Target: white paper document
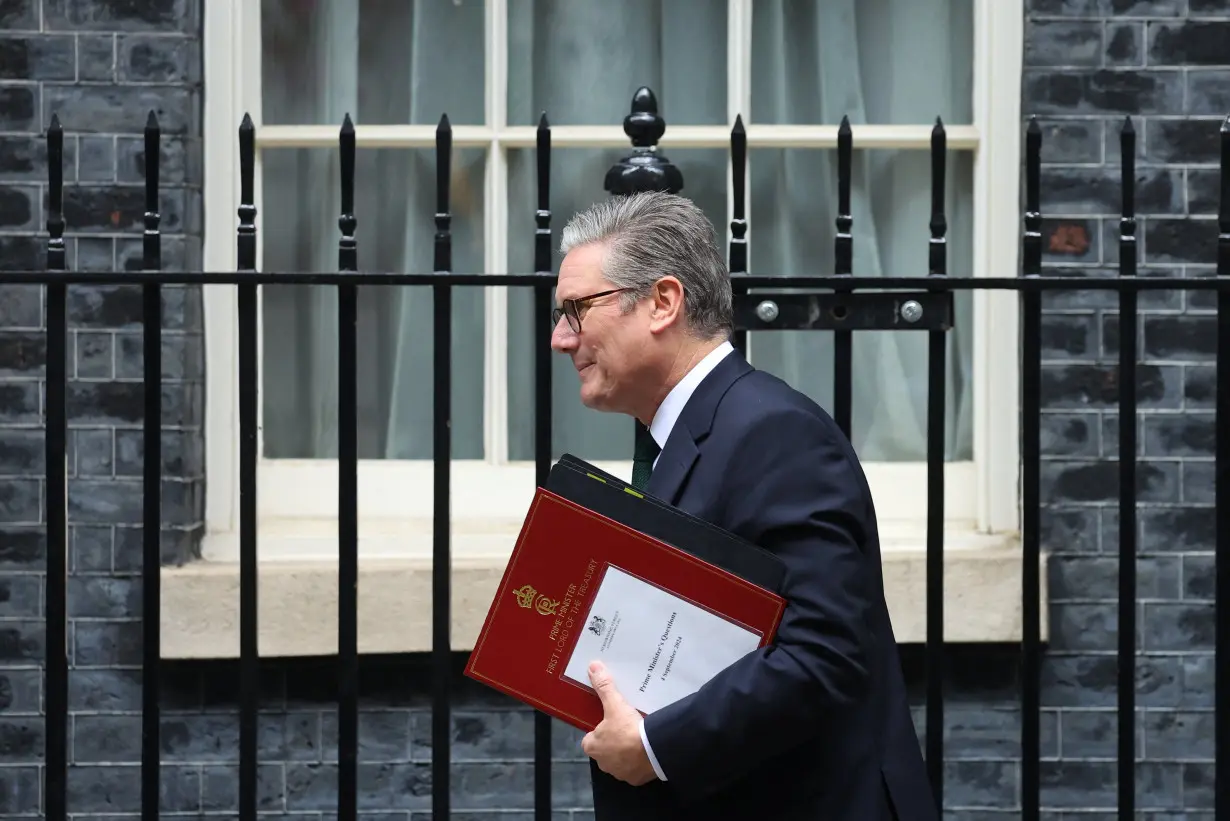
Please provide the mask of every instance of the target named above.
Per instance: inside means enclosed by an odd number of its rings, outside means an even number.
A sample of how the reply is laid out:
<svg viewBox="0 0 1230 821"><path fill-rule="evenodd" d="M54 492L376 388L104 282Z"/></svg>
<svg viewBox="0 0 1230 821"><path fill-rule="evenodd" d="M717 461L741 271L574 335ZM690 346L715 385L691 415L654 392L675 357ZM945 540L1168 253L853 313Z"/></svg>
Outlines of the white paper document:
<svg viewBox="0 0 1230 821"><path fill-rule="evenodd" d="M694 692L723 669L757 648L761 636L610 565L595 595L588 617L564 672L564 676L589 687L588 664L594 660L601 660L613 677L615 685L632 706L648 714Z"/></svg>

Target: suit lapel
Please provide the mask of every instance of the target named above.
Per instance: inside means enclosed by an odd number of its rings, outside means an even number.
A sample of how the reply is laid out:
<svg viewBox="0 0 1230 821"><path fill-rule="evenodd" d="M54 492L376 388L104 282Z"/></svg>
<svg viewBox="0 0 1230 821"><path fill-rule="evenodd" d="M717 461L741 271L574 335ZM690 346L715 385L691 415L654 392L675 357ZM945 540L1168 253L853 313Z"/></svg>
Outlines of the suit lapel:
<svg viewBox="0 0 1230 821"><path fill-rule="evenodd" d="M670 434L653 471L646 489L649 494L673 505L677 504L692 468L699 456L699 444L708 436L717 407L727 390L739 379L754 370L737 350L728 355L704 378L690 397Z"/></svg>

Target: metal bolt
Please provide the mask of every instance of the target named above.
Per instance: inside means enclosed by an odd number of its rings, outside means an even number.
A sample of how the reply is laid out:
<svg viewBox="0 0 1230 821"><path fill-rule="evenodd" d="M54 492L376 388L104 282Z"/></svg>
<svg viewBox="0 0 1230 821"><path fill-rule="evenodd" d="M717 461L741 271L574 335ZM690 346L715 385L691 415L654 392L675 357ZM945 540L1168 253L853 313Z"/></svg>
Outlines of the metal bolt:
<svg viewBox="0 0 1230 821"><path fill-rule="evenodd" d="M916 323L922 318L923 310L919 302L913 300L909 300L902 305L900 313L904 320L911 323Z"/></svg>
<svg viewBox="0 0 1230 821"><path fill-rule="evenodd" d="M769 300L765 300L758 305L756 311L757 316L764 322L772 322L779 316L779 309L775 302Z"/></svg>

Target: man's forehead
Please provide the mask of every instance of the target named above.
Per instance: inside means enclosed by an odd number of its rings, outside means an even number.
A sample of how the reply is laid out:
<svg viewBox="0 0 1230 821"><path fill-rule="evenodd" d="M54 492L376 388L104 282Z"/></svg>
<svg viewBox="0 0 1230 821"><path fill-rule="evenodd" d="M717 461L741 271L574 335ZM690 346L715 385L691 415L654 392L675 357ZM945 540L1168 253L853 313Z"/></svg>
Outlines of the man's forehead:
<svg viewBox="0 0 1230 821"><path fill-rule="evenodd" d="M610 287L602 272L601 265L602 257L600 253L593 253L599 249L581 248L569 253L561 263L557 279L556 295L559 300L583 297L594 292Z"/></svg>

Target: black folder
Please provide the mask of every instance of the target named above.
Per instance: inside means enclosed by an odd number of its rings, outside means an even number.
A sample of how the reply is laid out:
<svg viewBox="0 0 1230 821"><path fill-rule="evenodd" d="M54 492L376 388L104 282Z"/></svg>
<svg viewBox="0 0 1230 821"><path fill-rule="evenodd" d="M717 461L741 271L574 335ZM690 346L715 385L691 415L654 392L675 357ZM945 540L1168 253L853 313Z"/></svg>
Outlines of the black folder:
<svg viewBox="0 0 1230 821"><path fill-rule="evenodd" d="M625 482L570 454L564 454L548 473L545 489L597 513L671 545L738 576L751 583L778 594L783 592L786 569L780 558L749 541L633 488Z"/></svg>

